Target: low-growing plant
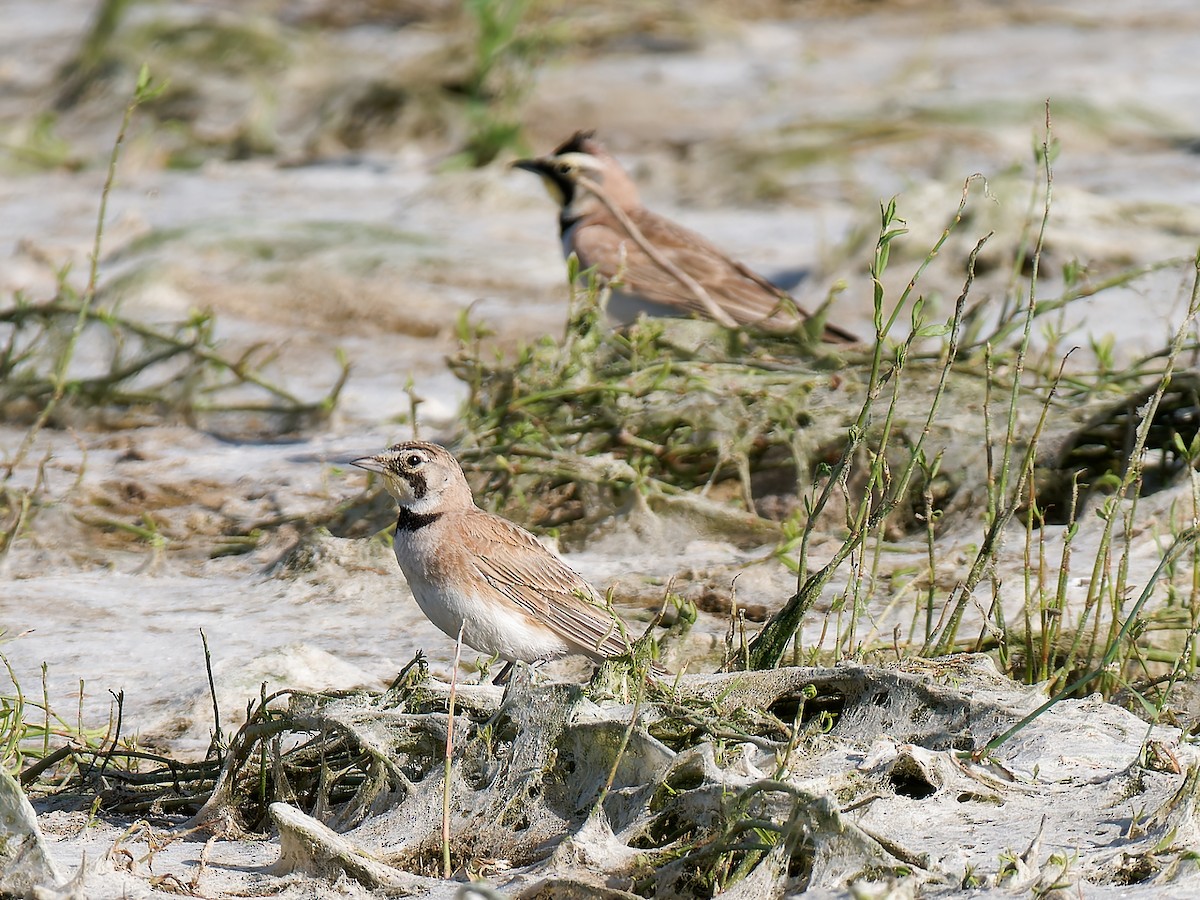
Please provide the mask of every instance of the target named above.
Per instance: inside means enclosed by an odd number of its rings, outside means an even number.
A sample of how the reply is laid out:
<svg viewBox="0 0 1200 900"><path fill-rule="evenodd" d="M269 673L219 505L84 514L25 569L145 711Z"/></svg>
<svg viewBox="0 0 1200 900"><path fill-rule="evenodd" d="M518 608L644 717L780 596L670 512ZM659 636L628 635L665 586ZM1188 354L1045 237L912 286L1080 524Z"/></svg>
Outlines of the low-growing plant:
<svg viewBox="0 0 1200 900"><path fill-rule="evenodd" d="M98 301L99 272L108 199L116 174L124 139L136 109L157 96L159 89L143 66L114 143L100 200L86 284L80 292L71 286L68 269L58 273L56 296L40 302L18 294L0 313L0 415L7 421L28 423L19 444L0 461L0 563L6 558L15 540L29 528L40 506L48 500L43 472L50 458L47 452L35 468L32 480L18 478L45 429L71 426L112 427L127 421L174 420L229 433L285 433L315 426L331 415L349 374L349 362L340 358L341 374L325 396L305 401L270 379L264 372L275 354L274 348L256 345L238 354L227 353L217 338L212 313L198 311L173 326L152 326ZM152 547L162 548L162 536L152 520L144 518L140 524L112 523L145 538ZM77 362L86 351L87 365ZM229 535L235 542L246 535ZM260 526L244 529L250 535Z"/></svg>
<svg viewBox="0 0 1200 900"><path fill-rule="evenodd" d="M463 5L472 22L474 34L472 67L466 86L467 101L465 110L469 132L461 157L475 167L491 163L504 149L523 149L519 105L531 83L533 59L537 42L521 34L521 28L530 0L469 0Z"/></svg>
<svg viewBox="0 0 1200 900"><path fill-rule="evenodd" d="M30 784L39 779L52 777L56 782L61 783L78 774L76 752L97 752L103 747L116 745L119 735L113 719L104 727L86 726L81 718L85 685L80 682L78 705L80 711L73 722L64 717L51 703L47 681L47 666L43 664L40 696L30 697L23 688L6 656L0 652L0 660L8 679L8 686L0 686L0 768L11 774L18 775L22 784ZM10 636L0 630L0 644L19 638Z"/></svg>
<svg viewBox="0 0 1200 900"><path fill-rule="evenodd" d="M812 661L883 651L937 656L963 649L993 650L1008 673L1061 687L1112 654L1127 677L1151 677L1151 661L1128 625L1128 558L1136 522L1142 447L1163 447L1180 458L1161 468L1163 484L1187 467L1188 442L1156 417L1156 390L1143 388L1149 378L1165 390L1190 325L1184 322L1175 347L1122 369L1101 352L1093 372L1070 368L1070 352L1034 350L1038 322L1052 347L1062 347L1061 312L1070 304L1181 262L1174 258L1095 280L1068 264L1061 293L1045 299L1039 271L1052 212L1054 141L1047 113L1045 138L1035 146L1036 183L1003 303L985 317L985 300L973 299L975 261L988 236L979 239L965 262L966 276L949 318L930 324L919 282L965 217L972 180L945 229L894 301L886 295L884 275L906 228L894 203L883 205L871 274L875 289L874 340L856 348L830 348L803 330L782 337L693 321L644 320L621 331L603 326L604 290L572 267L570 320L561 340L546 337L502 359L465 320L460 351L451 364L469 391L458 447L478 490L496 510L575 541L634 498L658 514L682 510L709 521L715 533L760 542L774 534L778 558L797 574L797 588L759 632L729 654L730 664L762 669L790 659ZM888 541L919 534L925 543L924 591L916 591L908 633L881 634L866 625L879 602L898 603L880 570ZM948 590L938 586L944 513L962 495L983 497L968 503L984 528L963 578ZM1112 398L1150 391L1107 461L1082 466L1083 443L1110 432L1095 424L1079 431L1077 451L1071 433ZM1079 564L1080 515L1107 490L1097 512L1105 519L1087 598L1081 607L1071 604L1071 566ZM1018 616L1007 615L999 561L1018 518L1025 536L1023 602ZM849 575L840 575L818 644L800 647L800 625L848 562ZM833 532L840 542L812 572L808 548L814 534ZM1124 680L1097 676L1073 688L1113 692ZM1062 523L1062 547L1051 558L1051 522ZM762 514L782 506L787 512L776 525ZM991 596L985 605L975 598L981 588ZM1183 388L1171 404L1186 404Z"/></svg>

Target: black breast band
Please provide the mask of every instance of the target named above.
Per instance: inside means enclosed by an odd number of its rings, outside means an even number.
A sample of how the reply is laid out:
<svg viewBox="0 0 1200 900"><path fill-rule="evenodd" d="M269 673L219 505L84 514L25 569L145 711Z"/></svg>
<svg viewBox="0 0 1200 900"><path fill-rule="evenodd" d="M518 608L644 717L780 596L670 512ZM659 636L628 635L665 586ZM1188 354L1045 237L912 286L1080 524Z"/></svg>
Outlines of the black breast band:
<svg viewBox="0 0 1200 900"><path fill-rule="evenodd" d="M414 532L431 524L441 517L443 513L431 513L419 514L401 506L396 527L397 532Z"/></svg>

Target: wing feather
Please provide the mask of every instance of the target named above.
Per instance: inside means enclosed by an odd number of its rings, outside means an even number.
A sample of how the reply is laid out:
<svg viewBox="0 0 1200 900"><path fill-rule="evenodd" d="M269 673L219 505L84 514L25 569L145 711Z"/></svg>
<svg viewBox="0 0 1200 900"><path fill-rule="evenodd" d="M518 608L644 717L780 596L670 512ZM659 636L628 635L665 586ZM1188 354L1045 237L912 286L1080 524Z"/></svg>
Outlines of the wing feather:
<svg viewBox="0 0 1200 900"><path fill-rule="evenodd" d="M730 258L701 235L645 209L637 209L628 214L649 244L661 252L679 268L705 287L711 298L739 324L792 324L811 315L788 294L743 264ZM584 269L595 265L604 278L611 280L618 277L628 292L681 311L707 317L704 305L689 288L651 258L611 216L598 215L579 225L573 235L574 248ZM826 330L827 340L854 341L854 336L831 324Z"/></svg>
<svg viewBox="0 0 1200 900"><path fill-rule="evenodd" d="M630 217L650 245L659 250L679 268L705 287L714 301L721 306L740 324L756 322L778 312L786 295L756 277L748 277L745 270L700 235L644 210ZM596 263L604 278L613 279L619 275L626 289L651 301L695 313L704 313L703 305L687 286L656 262L615 223L597 222L579 227L575 235L575 248L585 268ZM618 264L623 252L624 268Z"/></svg>
<svg viewBox="0 0 1200 900"><path fill-rule="evenodd" d="M549 551L527 532L507 520L488 515L486 524L488 533L476 540L481 552L472 553L472 563L481 577L492 587L517 607L546 625L566 642L593 658L600 659L623 654L628 651L619 623L588 582Z"/></svg>

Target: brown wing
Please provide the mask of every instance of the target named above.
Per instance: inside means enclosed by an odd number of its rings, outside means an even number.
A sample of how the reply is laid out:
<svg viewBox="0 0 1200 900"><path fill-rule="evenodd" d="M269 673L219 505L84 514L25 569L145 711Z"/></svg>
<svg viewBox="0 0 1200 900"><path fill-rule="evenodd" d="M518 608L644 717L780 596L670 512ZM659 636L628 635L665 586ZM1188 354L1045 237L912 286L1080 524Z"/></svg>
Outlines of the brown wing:
<svg viewBox="0 0 1200 900"><path fill-rule="evenodd" d="M705 288L714 302L720 306L739 324L758 324L768 320L778 324L794 321L792 309L802 318L810 316L790 296L744 265L730 258L699 234L644 209L637 209L628 214L649 244ZM590 223L581 225L574 234L574 246L584 268L595 265L605 278L614 279L620 270L622 284L630 292L679 310L707 317L704 305L688 287L655 261L626 233L619 223L607 216L598 216ZM826 326L825 340L856 342L854 336L835 326ZM617 264L624 253L624 269Z"/></svg>
<svg viewBox="0 0 1200 900"><path fill-rule="evenodd" d="M473 544L472 561L480 576L512 603L552 629L557 635L580 651L598 659L624 654L628 649L617 621L588 583L523 529L499 517L481 512L465 521L468 541Z"/></svg>

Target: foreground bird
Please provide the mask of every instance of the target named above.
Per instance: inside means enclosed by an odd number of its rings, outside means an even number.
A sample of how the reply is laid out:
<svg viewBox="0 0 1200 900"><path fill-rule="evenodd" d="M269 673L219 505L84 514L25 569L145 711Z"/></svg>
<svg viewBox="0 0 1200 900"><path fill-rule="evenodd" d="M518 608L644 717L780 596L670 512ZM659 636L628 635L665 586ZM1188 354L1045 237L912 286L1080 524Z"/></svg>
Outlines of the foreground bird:
<svg viewBox="0 0 1200 900"><path fill-rule="evenodd" d="M771 328L790 328L809 316L790 295L742 264L731 259L703 237L643 207L633 180L590 132L578 132L547 156L516 161L513 166L540 175L551 196L560 204L560 229L564 255L576 254L583 269L594 267L601 279L614 285L608 308L609 315L621 324L633 321L640 312L659 316L700 315L730 328L751 324ZM826 324L822 339L829 342L855 343L859 339L836 325Z"/></svg>
<svg viewBox="0 0 1200 900"><path fill-rule="evenodd" d="M521 527L477 507L460 465L446 449L432 443L413 441L396 444L380 454L356 459L352 465L381 474L384 486L400 505L394 541L395 554L418 605L431 622L450 637L458 639L478 652L510 661L538 662L569 654L581 654L598 661L629 652L622 625L589 584Z"/></svg>

